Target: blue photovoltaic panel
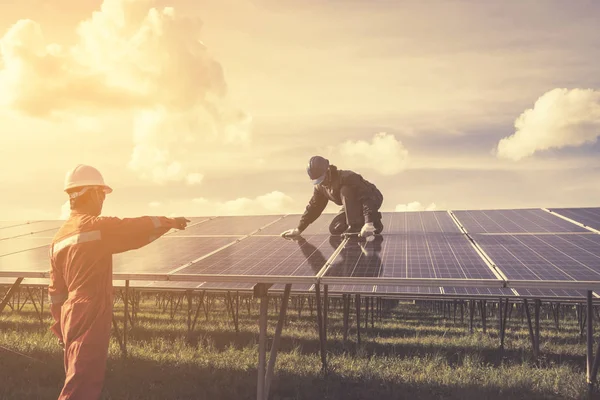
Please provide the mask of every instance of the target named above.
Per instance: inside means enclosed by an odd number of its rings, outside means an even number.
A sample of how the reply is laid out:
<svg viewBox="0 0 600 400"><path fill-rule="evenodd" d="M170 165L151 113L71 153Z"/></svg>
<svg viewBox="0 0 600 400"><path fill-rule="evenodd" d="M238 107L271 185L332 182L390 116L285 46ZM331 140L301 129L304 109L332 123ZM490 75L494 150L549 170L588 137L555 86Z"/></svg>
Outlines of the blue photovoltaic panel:
<svg viewBox="0 0 600 400"><path fill-rule="evenodd" d="M328 285L328 293L335 294L370 294L374 293L374 285L363 285L357 284L359 285ZM321 290L321 294L325 293L324 292L324 288L322 285Z"/></svg>
<svg viewBox="0 0 600 400"><path fill-rule="evenodd" d="M0 241L0 256L4 256L10 254L20 252L26 250L42 247L48 249L51 241L50 239L40 238L32 238L27 236L25 237L21 237L10 239Z"/></svg>
<svg viewBox="0 0 600 400"><path fill-rule="evenodd" d="M469 296L486 296L490 297L509 296L515 296L514 292L508 288L480 288L458 287L443 287L444 293L446 295Z"/></svg>
<svg viewBox="0 0 600 400"><path fill-rule="evenodd" d="M118 254L114 256L114 273L167 273L214 251L226 245L235 241L235 238L227 237L196 237L188 238L169 235L159 239L152 243L139 249Z"/></svg>
<svg viewBox="0 0 600 400"><path fill-rule="evenodd" d="M495 265L507 276L508 280L533 280L596 281L600 280L600 235L554 234L552 235L472 235L477 243L492 260Z"/></svg>
<svg viewBox="0 0 600 400"><path fill-rule="evenodd" d="M289 215L274 223L257 233L257 235L279 235L283 232L297 227L301 217L300 213L295 215ZM304 236L321 235L319 234L330 235L329 226L336 214L329 213L323 214L306 229L303 233Z"/></svg>
<svg viewBox="0 0 600 400"><path fill-rule="evenodd" d="M5 239L23 236L30 235L34 233L46 233L50 231L56 231L65 221L39 221L22 225L7 227L0 230L0 240L5 240Z"/></svg>
<svg viewBox="0 0 600 400"><path fill-rule="evenodd" d="M10 271L33 272L48 272L51 268L49 258L49 251L47 247L28 250L0 257L0 271Z"/></svg>
<svg viewBox="0 0 600 400"><path fill-rule="evenodd" d="M600 230L600 208L596 207L594 208L561 208L551 209L551 211L555 212L563 216L571 219L584 225L597 230Z"/></svg>
<svg viewBox="0 0 600 400"><path fill-rule="evenodd" d="M198 262L180 271L178 271L182 274L254 275L273 276L315 276L326 263L327 259L331 256L341 242L341 238L323 235L302 237L299 241L287 240L276 236L262 237L249 237Z"/></svg>
<svg viewBox="0 0 600 400"><path fill-rule="evenodd" d="M406 212L384 213L382 221L384 225L383 234L423 233L461 233L459 228L446 211L425 211L423 212Z"/></svg>
<svg viewBox="0 0 600 400"><path fill-rule="evenodd" d="M520 296L524 297L541 298L552 298L556 297L567 298L578 298L583 299L587 297L587 292L578 290L551 289L522 289L520 288L516 290Z"/></svg>
<svg viewBox="0 0 600 400"><path fill-rule="evenodd" d="M430 295L440 295L441 291L439 287L429 287L409 286L387 285L376 285L376 294L387 294L392 295L396 294L401 295L407 294Z"/></svg>
<svg viewBox="0 0 600 400"><path fill-rule="evenodd" d="M460 234L415 234L413 235L390 235L376 236L374 241L366 242L355 239L350 239L324 276L349 277L411 278L464 279L497 279L464 235Z"/></svg>
<svg viewBox="0 0 600 400"><path fill-rule="evenodd" d="M266 216L227 216L214 218L214 219L191 226L185 230L172 233L171 236L188 236L201 235L205 236L218 235L247 235L261 228L262 227L275 221L281 217L276 215L270 215Z"/></svg>
<svg viewBox="0 0 600 400"><path fill-rule="evenodd" d="M453 211L454 214L465 229L470 233L529 233L590 232L583 228L540 209L522 209L518 210L477 210Z"/></svg>

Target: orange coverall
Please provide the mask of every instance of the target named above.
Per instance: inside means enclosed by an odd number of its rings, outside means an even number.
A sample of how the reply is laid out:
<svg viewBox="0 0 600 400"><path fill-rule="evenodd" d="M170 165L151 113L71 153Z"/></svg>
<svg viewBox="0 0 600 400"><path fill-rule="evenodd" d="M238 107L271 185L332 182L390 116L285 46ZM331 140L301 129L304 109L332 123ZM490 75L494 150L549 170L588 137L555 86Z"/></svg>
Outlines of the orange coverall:
<svg viewBox="0 0 600 400"><path fill-rule="evenodd" d="M51 267L51 281L49 287L49 294L51 305L51 312L55 322L50 329L65 344L64 363L66 378L59 400L91 400L99 398L103 387L111 328L113 305L112 269L112 255L145 246L175 227L173 220L165 217L146 217L121 219L112 217L100 217L74 212L57 233L50 248Z"/></svg>

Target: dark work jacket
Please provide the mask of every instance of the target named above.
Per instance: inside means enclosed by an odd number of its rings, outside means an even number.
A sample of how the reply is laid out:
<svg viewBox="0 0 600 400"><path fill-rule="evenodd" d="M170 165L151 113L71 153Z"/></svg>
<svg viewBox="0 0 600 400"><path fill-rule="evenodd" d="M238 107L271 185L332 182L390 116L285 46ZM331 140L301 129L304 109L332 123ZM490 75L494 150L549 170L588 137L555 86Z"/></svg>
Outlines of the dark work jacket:
<svg viewBox="0 0 600 400"><path fill-rule="evenodd" d="M298 227L299 230L303 231L322 214L329 201L333 201L337 205L343 205L341 191L344 186L348 186L357 197L356 199L362 203L365 222L373 222L373 214L377 212L383 198L381 192L377 189L375 185L364 179L361 175L349 170L339 170L332 164L329 168L331 175L330 181L327 186L321 184L315 185L313 195L308 204L305 211L300 220Z"/></svg>

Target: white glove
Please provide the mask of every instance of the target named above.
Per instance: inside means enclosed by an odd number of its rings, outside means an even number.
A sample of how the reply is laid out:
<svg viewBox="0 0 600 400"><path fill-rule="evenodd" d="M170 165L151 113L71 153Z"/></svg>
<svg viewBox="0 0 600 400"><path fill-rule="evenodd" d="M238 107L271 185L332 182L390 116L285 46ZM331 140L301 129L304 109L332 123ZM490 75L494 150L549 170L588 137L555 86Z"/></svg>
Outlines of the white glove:
<svg viewBox="0 0 600 400"><path fill-rule="evenodd" d="M360 232L359 236L364 237L374 236L375 228L373 223L365 223Z"/></svg>
<svg viewBox="0 0 600 400"><path fill-rule="evenodd" d="M298 228L293 228L295 229L290 229L282 233L281 232L281 237L285 238L292 237L300 236L301 232Z"/></svg>

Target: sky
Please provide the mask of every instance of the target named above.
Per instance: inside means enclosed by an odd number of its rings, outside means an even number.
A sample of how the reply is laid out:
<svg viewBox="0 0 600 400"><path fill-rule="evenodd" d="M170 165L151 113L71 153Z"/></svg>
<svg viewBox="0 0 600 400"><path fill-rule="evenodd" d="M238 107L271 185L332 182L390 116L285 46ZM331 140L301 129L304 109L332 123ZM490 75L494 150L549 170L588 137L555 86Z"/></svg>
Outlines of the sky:
<svg viewBox="0 0 600 400"><path fill-rule="evenodd" d="M105 203L104 214L120 216L151 215L224 215L302 213L313 191L305 167L312 155L323 155L339 168L353 170L377 186L385 196L382 211L597 206L600 195L600 144L600 75L596 72L600 53L600 37L597 33L600 3L593 1L511 1L433 0L429 1L251 0L4 0L0 8L0 220L56 219L65 216L63 182L66 171L81 163L96 166L114 190Z"/></svg>

